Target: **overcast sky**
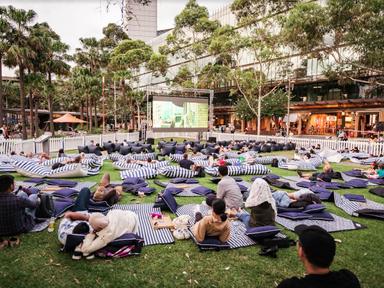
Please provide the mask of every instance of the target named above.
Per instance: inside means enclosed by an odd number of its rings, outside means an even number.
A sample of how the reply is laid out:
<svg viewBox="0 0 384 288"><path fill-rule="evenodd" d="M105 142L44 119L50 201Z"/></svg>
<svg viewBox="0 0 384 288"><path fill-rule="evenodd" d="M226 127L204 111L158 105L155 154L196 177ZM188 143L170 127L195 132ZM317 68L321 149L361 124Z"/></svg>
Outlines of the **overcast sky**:
<svg viewBox="0 0 384 288"><path fill-rule="evenodd" d="M117 24L121 24L121 14L119 5L110 5L107 11L107 0L11 0L0 0L0 5L12 5L18 8L34 10L38 16L37 22L46 22L61 36L62 41L70 45L71 51L80 46L78 39L81 37L95 37L100 38L102 35L102 28L112 22ZM175 16L181 11L187 2L187 0L158 0L158 30L172 28ZM211 13L227 4L232 2L232 0L198 0L198 3L207 7ZM120 3L120 0L111 0L113 2Z"/></svg>

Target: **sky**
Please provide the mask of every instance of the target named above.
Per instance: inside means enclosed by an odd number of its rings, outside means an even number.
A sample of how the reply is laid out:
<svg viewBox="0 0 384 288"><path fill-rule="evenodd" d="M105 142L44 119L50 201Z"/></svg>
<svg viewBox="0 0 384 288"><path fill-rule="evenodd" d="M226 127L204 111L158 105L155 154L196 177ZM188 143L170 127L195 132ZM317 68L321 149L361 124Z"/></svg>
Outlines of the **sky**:
<svg viewBox="0 0 384 288"><path fill-rule="evenodd" d="M114 4L107 9L107 0L11 0L0 0L0 6L7 5L12 5L18 8L34 10L38 14L37 22L46 22L61 36L62 41L70 45L71 51L80 46L78 38L82 37L92 37L101 38L102 34L102 28L111 23L122 24L120 7L117 3L121 0L111 0ZM174 24L174 18L183 8L188 0L158 0L158 30L172 28ZM232 0L198 0L198 3L207 7L210 13L227 4L232 2Z"/></svg>

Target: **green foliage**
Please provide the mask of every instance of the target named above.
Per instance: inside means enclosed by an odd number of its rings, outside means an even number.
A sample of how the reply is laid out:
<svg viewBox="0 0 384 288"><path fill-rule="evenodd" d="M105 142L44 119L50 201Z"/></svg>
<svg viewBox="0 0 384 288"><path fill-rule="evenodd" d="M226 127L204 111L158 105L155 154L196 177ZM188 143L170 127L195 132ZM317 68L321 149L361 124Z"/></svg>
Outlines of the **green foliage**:
<svg viewBox="0 0 384 288"><path fill-rule="evenodd" d="M178 71L178 72L174 78L173 81L173 85L178 86L185 88L192 88L194 85L193 81L191 80L193 76L193 75L190 71L187 66L181 66Z"/></svg>
<svg viewBox="0 0 384 288"><path fill-rule="evenodd" d="M166 55L165 55L158 53L153 53L150 58L146 65L146 68L151 71L153 75L157 77L160 76L164 76L166 75L169 63Z"/></svg>
<svg viewBox="0 0 384 288"><path fill-rule="evenodd" d="M321 5L315 2L305 2L297 5L290 12L287 17L282 17L282 24L283 26L282 33L284 40L288 43L294 43L294 47L299 49L304 53L309 53L321 45L323 45L324 37L328 30L326 27L327 18L326 11Z"/></svg>
<svg viewBox="0 0 384 288"><path fill-rule="evenodd" d="M283 117L287 112L287 104L288 98L287 93L280 89L266 97L262 99L261 106L261 117ZM256 97L252 97L249 101L249 105L245 98L239 98L235 106L235 111L237 115L240 119L243 119L248 121L254 119L256 115L252 112L257 110L258 101ZM252 108L251 110L250 105Z"/></svg>
<svg viewBox="0 0 384 288"><path fill-rule="evenodd" d="M224 65L208 63L202 70L199 75L198 84L200 88L214 89L216 85L217 86L220 86L225 84L230 78L229 79L230 71L231 71L229 67Z"/></svg>
<svg viewBox="0 0 384 288"><path fill-rule="evenodd" d="M139 69L140 65L150 60L152 53L152 48L144 42L140 40L123 40L113 51L111 55L111 65L115 67L120 70L127 69Z"/></svg>
<svg viewBox="0 0 384 288"><path fill-rule="evenodd" d="M280 13L293 7L297 3L302 1L299 0L234 0L230 7L232 11L240 22L242 25L253 23L257 19L261 17L269 14L273 14Z"/></svg>

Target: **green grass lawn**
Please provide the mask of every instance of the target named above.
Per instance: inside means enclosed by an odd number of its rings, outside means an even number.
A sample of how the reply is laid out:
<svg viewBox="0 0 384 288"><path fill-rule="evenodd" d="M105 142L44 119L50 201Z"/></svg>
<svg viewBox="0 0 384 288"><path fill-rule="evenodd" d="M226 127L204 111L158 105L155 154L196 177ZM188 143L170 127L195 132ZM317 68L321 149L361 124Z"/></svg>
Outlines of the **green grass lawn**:
<svg viewBox="0 0 384 288"><path fill-rule="evenodd" d="M0 252L0 287L161 287L275 287L283 278L304 274L304 270L296 255L296 248L280 249L277 260L257 255L261 247L255 246L220 252L200 252L191 240L176 241L175 244L143 247L142 256L112 260L73 261L70 254L61 253L56 231L53 233L44 232L22 235L20 248L7 248ZM330 203L326 203L328 209L333 213L356 221L369 227L362 230L334 233L334 237L342 241L337 247L337 255L332 268L337 269L346 268L355 272L361 281L363 287L384 287L381 268L383 251L384 224L378 220L351 217ZM80 181L99 181L104 172L110 172L112 180L120 180L118 171L112 169L111 161L106 161L99 176L76 179ZM141 199L125 194L122 203L154 203L155 195ZM348 190L349 193L362 194L375 201L384 203L384 199L369 193L367 189ZM178 197L178 204L201 203L203 197ZM281 175L297 175L294 172L273 168L272 172ZM351 165L338 164L333 166L336 171L351 170ZM209 181L210 176L199 180L201 184L212 188L216 186ZM284 233L296 239L296 235L283 228ZM159 191L162 189L149 180L150 185ZM279 152L280 155L292 156L291 152ZM250 180L251 176L244 176L244 180ZM339 190L340 194L348 191ZM158 179L166 181L162 176ZM21 176L16 180L23 180Z"/></svg>

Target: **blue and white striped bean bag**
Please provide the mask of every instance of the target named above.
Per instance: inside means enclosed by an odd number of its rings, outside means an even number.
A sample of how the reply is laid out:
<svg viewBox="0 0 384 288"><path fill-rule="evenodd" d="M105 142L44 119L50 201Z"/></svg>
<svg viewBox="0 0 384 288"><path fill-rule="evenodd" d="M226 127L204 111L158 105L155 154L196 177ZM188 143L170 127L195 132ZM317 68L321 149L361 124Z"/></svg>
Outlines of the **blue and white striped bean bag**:
<svg viewBox="0 0 384 288"><path fill-rule="evenodd" d="M195 160L193 161L195 165L197 165L201 167L208 167L209 165L209 161L207 160Z"/></svg>
<svg viewBox="0 0 384 288"><path fill-rule="evenodd" d="M110 155L108 156L110 160L114 162L116 161L120 161L126 159L126 157L125 156L115 152L115 153L108 154Z"/></svg>
<svg viewBox="0 0 384 288"><path fill-rule="evenodd" d="M153 169L157 169L163 167L169 166L171 164L167 161L158 161L156 162L143 162L141 165L144 167L148 167Z"/></svg>
<svg viewBox="0 0 384 288"><path fill-rule="evenodd" d="M313 164L309 162L299 161L288 161L290 162L279 161L278 167L282 169L291 170L311 171L317 170L316 169L316 168Z"/></svg>
<svg viewBox="0 0 384 288"><path fill-rule="evenodd" d="M51 166L57 163L60 163L65 161L71 159L70 157L58 157L60 158L55 158L47 160L42 162L41 165L46 166Z"/></svg>
<svg viewBox="0 0 384 288"><path fill-rule="evenodd" d="M50 175L52 170L46 166L39 165L32 161L15 161L14 160L13 165L16 170L20 175L33 178L41 178L46 177Z"/></svg>
<svg viewBox="0 0 384 288"><path fill-rule="evenodd" d="M140 169L141 167L141 165L134 163L127 163L126 160L120 160L122 161L117 161L112 163L113 168L119 170L125 170Z"/></svg>
<svg viewBox="0 0 384 288"><path fill-rule="evenodd" d="M158 174L156 170L154 169L149 168L145 167L143 167L139 169L129 170L125 170L120 172L121 179L125 180L123 179L130 177L136 177L148 179L155 178L157 175Z"/></svg>
<svg viewBox="0 0 384 288"><path fill-rule="evenodd" d="M9 163L13 161L8 155L4 154L0 154L0 162L5 163Z"/></svg>
<svg viewBox="0 0 384 288"><path fill-rule="evenodd" d="M282 161L288 161L286 157L280 156L264 156L262 157L256 157L255 159L255 163L258 164L268 165L272 164L273 159L278 159L278 161L284 160Z"/></svg>
<svg viewBox="0 0 384 288"><path fill-rule="evenodd" d="M320 157L311 157L313 158L309 159L309 162L316 168L322 165L323 161L324 160Z"/></svg>
<svg viewBox="0 0 384 288"><path fill-rule="evenodd" d="M271 172L267 167L261 164L256 164L252 165L242 165L243 173L242 175L265 175Z"/></svg>
<svg viewBox="0 0 384 288"><path fill-rule="evenodd" d="M3 162L0 162L0 173L12 172L16 172L16 170L12 164Z"/></svg>
<svg viewBox="0 0 384 288"><path fill-rule="evenodd" d="M156 159L156 153L141 153L139 154L127 154L132 158L130 159L145 161L149 158L153 160Z"/></svg>
<svg viewBox="0 0 384 288"><path fill-rule="evenodd" d="M40 165L30 161L15 161L13 164L17 172L23 176L35 178L42 178L46 177L51 178L56 178L79 177L83 177L88 175L88 171L82 168L81 164L69 164L54 170L51 169L45 166Z"/></svg>
<svg viewBox="0 0 384 288"><path fill-rule="evenodd" d="M70 178L83 177L88 176L88 170L84 168L81 164L77 163L73 164L68 164L62 167L56 168L58 169L51 170L50 174L45 177L52 178ZM92 174L90 175L94 175L96 174ZM95 173L98 174L98 173L99 172Z"/></svg>
<svg viewBox="0 0 384 288"><path fill-rule="evenodd" d="M173 162L178 162L182 160L183 160L183 154L170 154L169 156ZM206 155L194 155L196 156L191 156L190 159L191 161L195 161L206 160L208 156Z"/></svg>
<svg viewBox="0 0 384 288"><path fill-rule="evenodd" d="M181 167L175 166L166 166L168 167L163 167L158 169L159 174L169 178L192 178L196 176L197 176L198 173L194 171L186 169Z"/></svg>
<svg viewBox="0 0 384 288"><path fill-rule="evenodd" d="M244 171L243 166L227 166L228 168L228 175L230 176L234 176L243 175ZM212 176L219 176L218 167L208 167L204 169L206 173Z"/></svg>

